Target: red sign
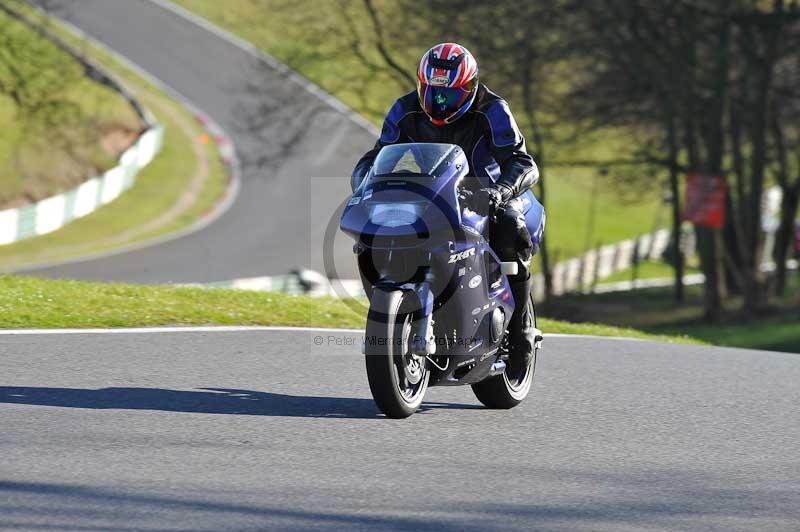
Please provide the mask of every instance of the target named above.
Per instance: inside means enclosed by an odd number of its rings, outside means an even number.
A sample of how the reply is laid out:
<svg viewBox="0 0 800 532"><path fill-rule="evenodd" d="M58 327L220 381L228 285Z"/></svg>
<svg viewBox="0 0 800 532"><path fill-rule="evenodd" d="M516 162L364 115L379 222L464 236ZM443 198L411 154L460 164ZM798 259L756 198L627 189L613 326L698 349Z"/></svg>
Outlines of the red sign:
<svg viewBox="0 0 800 532"><path fill-rule="evenodd" d="M721 229L724 225L725 217L725 207L727 187L723 177L696 173L687 175L686 184L686 198L683 218L699 226L717 229Z"/></svg>

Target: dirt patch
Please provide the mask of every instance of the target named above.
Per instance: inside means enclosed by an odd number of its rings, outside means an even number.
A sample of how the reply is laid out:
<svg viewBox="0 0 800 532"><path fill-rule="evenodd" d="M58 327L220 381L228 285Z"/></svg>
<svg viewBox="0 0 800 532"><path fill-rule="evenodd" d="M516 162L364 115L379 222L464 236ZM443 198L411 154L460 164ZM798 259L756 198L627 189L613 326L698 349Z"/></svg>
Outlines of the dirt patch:
<svg viewBox="0 0 800 532"><path fill-rule="evenodd" d="M110 155L116 159L135 142L138 137L142 132L142 130L133 130L122 125L115 124L103 128L99 143L104 152Z"/></svg>

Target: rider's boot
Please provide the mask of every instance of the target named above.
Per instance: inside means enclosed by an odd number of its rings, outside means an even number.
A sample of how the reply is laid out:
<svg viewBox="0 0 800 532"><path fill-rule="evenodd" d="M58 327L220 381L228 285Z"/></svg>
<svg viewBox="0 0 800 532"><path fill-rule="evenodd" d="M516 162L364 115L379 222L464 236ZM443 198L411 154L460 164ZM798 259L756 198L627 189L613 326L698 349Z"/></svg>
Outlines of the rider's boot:
<svg viewBox="0 0 800 532"><path fill-rule="evenodd" d="M508 327L509 363L512 370L524 368L531 362L534 352L536 339L530 298L532 283L532 276L529 272L510 278L510 288L516 305Z"/></svg>

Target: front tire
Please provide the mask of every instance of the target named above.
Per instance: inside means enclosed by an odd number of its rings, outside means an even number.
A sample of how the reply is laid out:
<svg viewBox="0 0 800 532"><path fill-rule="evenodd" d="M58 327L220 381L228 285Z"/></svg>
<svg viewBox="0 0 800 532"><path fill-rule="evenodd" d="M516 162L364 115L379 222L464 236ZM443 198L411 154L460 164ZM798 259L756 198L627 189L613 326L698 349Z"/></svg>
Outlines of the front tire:
<svg viewBox="0 0 800 532"><path fill-rule="evenodd" d="M510 409L520 404L527 396L531 388L535 371L538 349L534 349L532 360L526 368L522 368L516 372L512 372L507 365L503 373L472 385L473 392L479 401L488 408L495 409ZM534 328L536 325L536 318L532 295L529 303Z"/></svg>
<svg viewBox="0 0 800 532"><path fill-rule="evenodd" d="M418 409L423 400L430 379L426 358L413 355L412 334L412 326L416 304L416 297L413 292L397 290L387 291L376 288L371 299L365 339L365 359L368 381L372 395L380 411L388 417L397 419L409 417Z"/></svg>

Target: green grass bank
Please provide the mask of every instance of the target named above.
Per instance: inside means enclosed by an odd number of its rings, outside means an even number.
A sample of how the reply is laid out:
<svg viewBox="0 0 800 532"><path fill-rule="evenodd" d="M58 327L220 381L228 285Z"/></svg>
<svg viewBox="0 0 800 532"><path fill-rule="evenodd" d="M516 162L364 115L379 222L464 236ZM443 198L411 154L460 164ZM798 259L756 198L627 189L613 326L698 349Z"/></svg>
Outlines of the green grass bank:
<svg viewBox="0 0 800 532"><path fill-rule="evenodd" d="M703 286L689 286L685 288L685 301L679 304L674 299L673 288L653 288L603 294L570 295L548 301L539 307L546 315L578 322L601 323L611 326L624 326L652 334L687 337L706 343L717 345L800 353L800 313L797 309L800 296L800 277L795 271L791 276L787 295L757 316L750 316L740 310L741 298L736 296L727 301L722 320L716 323L706 322L703 316Z"/></svg>
<svg viewBox="0 0 800 532"><path fill-rule="evenodd" d="M44 279L24 276L0 275L0 328L61 328L134 327L180 325L268 325L352 328L364 328L366 311L364 302L290 295L270 292L256 292L231 289L133 285ZM547 333L586 334L604 336L620 336L674 342L695 342L691 339L643 333L632 329L590 324L576 324L543 318L538 325Z"/></svg>
<svg viewBox="0 0 800 532"><path fill-rule="evenodd" d="M133 141L143 125L134 111L122 97L114 91L87 78L79 62L29 27L0 10L0 210L30 201L36 201L67 190L115 165L117 156Z"/></svg>

